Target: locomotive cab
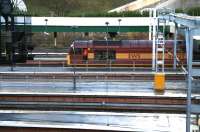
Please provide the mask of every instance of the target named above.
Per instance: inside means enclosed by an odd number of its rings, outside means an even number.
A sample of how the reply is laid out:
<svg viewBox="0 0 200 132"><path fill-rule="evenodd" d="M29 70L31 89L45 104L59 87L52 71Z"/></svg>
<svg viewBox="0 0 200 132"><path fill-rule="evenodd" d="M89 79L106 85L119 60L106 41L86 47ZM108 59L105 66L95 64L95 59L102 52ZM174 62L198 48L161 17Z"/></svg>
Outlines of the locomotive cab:
<svg viewBox="0 0 200 132"><path fill-rule="evenodd" d="M88 50L89 49L85 48L83 50L83 60L85 60L85 62L88 58Z"/></svg>

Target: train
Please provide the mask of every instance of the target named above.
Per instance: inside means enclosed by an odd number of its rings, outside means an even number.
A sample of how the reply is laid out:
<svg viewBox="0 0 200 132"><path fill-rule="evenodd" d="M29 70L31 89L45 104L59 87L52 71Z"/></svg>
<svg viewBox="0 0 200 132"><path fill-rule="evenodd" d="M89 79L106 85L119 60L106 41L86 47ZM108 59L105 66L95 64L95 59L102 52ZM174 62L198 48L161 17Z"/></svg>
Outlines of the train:
<svg viewBox="0 0 200 132"><path fill-rule="evenodd" d="M138 66L144 67L148 67L152 66L152 49L153 41L149 40L96 40L77 40L73 42L68 50L68 54L66 60L68 61L66 62L68 66L104 66L102 67L108 66L121 67L126 66L131 67L129 66L140 67ZM173 64L174 41L172 40L166 40L165 43L165 66L172 66ZM177 61L178 61L180 65L182 65L186 64L186 51L185 42L182 40L178 40L177 43ZM161 57L161 53L157 56Z"/></svg>

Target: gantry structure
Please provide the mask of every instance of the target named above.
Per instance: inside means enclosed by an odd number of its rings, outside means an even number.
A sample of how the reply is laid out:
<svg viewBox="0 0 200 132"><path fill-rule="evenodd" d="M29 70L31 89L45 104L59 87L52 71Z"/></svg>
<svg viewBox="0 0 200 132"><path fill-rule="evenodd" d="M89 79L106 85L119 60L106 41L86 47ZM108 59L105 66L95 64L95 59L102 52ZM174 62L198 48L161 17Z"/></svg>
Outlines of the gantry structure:
<svg viewBox="0 0 200 132"><path fill-rule="evenodd" d="M186 132L190 132L191 130L190 126L191 124L191 114L200 114L200 106L196 105L193 105L191 101L192 97L191 98L192 93L192 89L193 69L192 65L193 59L193 41L195 36L200 36L200 17L197 17L189 16L185 14L176 14L174 11L166 9L157 9L156 11L157 17L155 18L158 22L157 23L159 27L159 21L173 22L174 24L175 29L174 34L174 68L176 68L176 54L177 36L179 29L184 30L184 33L186 42L187 66L187 82L188 80L187 87L187 107L186 126ZM200 76L200 75L196 75L196 76ZM157 41L157 39L154 40Z"/></svg>

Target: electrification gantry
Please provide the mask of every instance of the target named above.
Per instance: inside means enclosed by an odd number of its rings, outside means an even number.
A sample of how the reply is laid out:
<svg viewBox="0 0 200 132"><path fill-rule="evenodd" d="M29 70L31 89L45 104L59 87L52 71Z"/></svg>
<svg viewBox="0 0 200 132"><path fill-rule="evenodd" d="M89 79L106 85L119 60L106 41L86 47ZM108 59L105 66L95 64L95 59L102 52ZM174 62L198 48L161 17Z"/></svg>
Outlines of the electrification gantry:
<svg viewBox="0 0 200 132"><path fill-rule="evenodd" d="M176 47L177 29L180 28L184 28L185 32L186 47L187 57L187 73L188 81L187 86L188 84L187 95L187 108L186 127L186 132L190 132L191 114L200 114L200 106L196 105L192 105L191 102L192 81L193 77L192 72L193 50L193 42L194 36L200 36L200 19L199 17L195 17L189 16L185 14L176 14L175 12L164 9L159 10L159 8L157 11L159 15L158 16L158 20L165 20L171 22L173 22L175 26L175 33L174 37L175 43L174 41L175 51L174 55L176 58ZM176 59L175 62L175 66L176 64Z"/></svg>

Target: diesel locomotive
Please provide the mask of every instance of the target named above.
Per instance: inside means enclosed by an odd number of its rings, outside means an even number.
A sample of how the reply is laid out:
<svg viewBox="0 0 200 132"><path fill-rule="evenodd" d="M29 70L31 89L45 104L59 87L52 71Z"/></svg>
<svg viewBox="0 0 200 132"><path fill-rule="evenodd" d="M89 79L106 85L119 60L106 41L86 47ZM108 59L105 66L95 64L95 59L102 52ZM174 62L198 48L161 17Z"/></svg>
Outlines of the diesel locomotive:
<svg viewBox="0 0 200 132"><path fill-rule="evenodd" d="M137 67L137 66L148 67L152 65L152 48L153 42L149 40L115 40L117 41L111 40L77 40L73 42L68 50L67 61L67 65L72 66L74 65L79 66L117 66L115 67L121 66L125 66L132 67L133 65ZM172 40L166 40L165 45L165 65L168 66L172 66L173 64L174 41ZM184 41L180 40L177 43L177 59L181 65L186 63L186 50L185 46ZM160 56L161 58L161 55L157 55Z"/></svg>

